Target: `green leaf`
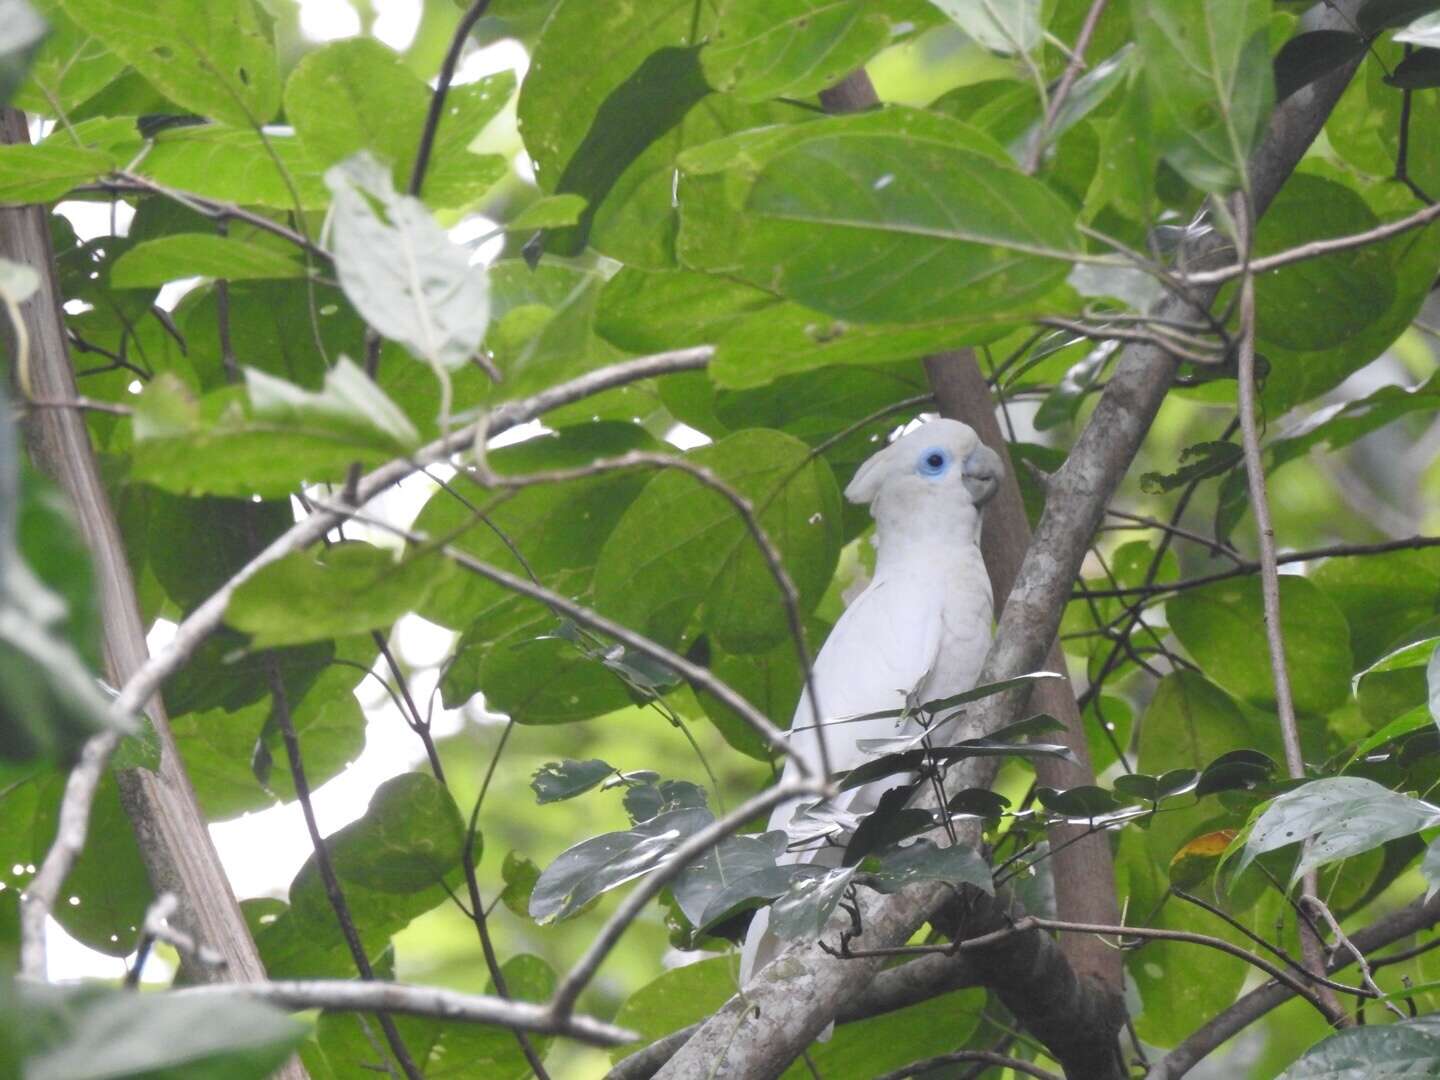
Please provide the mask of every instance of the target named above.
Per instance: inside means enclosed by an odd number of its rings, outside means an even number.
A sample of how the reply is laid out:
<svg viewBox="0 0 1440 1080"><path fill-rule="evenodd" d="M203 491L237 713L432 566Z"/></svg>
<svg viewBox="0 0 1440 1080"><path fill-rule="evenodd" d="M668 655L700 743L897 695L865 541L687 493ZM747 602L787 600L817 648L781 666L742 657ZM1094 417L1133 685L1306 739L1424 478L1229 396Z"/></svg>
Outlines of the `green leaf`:
<svg viewBox="0 0 1440 1080"><path fill-rule="evenodd" d="M1433 50L1423 48L1402 60L1384 80L1388 85L1407 90L1426 89L1440 86L1440 55Z"/></svg>
<svg viewBox="0 0 1440 1080"><path fill-rule="evenodd" d="M1157 774L1178 768L1202 768L1219 756L1250 741L1249 728L1235 702L1200 674L1181 670L1161 680L1140 722L1139 766L1144 772Z"/></svg>
<svg viewBox="0 0 1440 1080"><path fill-rule="evenodd" d="M235 280L305 277L305 266L285 252L271 247L216 235L198 234L180 234L139 243L122 254L111 266L110 283L116 288L156 287L181 278L197 276Z"/></svg>
<svg viewBox="0 0 1440 1080"><path fill-rule="evenodd" d="M1440 808L1408 795L1396 793L1371 780L1358 777L1331 777L1312 781L1277 797L1256 820L1245 842L1235 871L1237 875L1260 855L1309 840L1292 873L1291 884L1309 870L1368 851L1388 841L1407 836L1440 823Z"/></svg>
<svg viewBox="0 0 1440 1080"><path fill-rule="evenodd" d="M226 1080L261 1080L279 1068L308 1034L308 1027L273 1007L250 999L242 991L198 998L170 995L147 995L90 984L64 987L29 983L18 990L18 1001L7 1001L8 1022L25 1047L24 1075L35 1077L64 1077L76 1080L104 1080L144 1076L216 1077Z"/></svg>
<svg viewBox="0 0 1440 1080"><path fill-rule="evenodd" d="M419 435L411 423L359 368L344 356L326 375L323 391L312 393L255 368L246 368L244 374L254 419L286 430L324 430L339 441L371 448L390 455L402 455L418 446Z"/></svg>
<svg viewBox="0 0 1440 1080"><path fill-rule="evenodd" d="M1224 474L1238 464L1242 456L1242 448L1234 443L1213 441L1195 444L1182 450L1179 460L1180 468L1169 474L1150 472L1143 474L1140 479L1141 489L1149 494L1163 494L1185 486L1194 481Z"/></svg>
<svg viewBox="0 0 1440 1080"><path fill-rule="evenodd" d="M280 83L274 46L262 30L250 0L208 0L202 5L183 0L61 0L67 15L97 37L173 101L192 112L242 127L259 126L272 120L280 105Z"/></svg>
<svg viewBox="0 0 1440 1080"><path fill-rule="evenodd" d="M157 182L197 195L223 201L288 210L295 209L297 197L302 208L317 209L327 206L330 198L322 178L322 170L296 136L279 133L266 133L263 138L253 130L216 124L169 129L159 134L154 145L136 170Z"/></svg>
<svg viewBox="0 0 1440 1080"><path fill-rule="evenodd" d="M1062 791L1042 786L1036 789L1037 798L1046 809L1062 817L1074 820L1092 822L1097 818L1120 809L1123 804L1113 793L1095 785L1081 785Z"/></svg>
<svg viewBox="0 0 1440 1080"><path fill-rule="evenodd" d="M1273 709L1275 701L1259 581L1229 580L1189 591L1166 602L1167 617L1182 645L1210 676L1237 696L1262 708ZM1348 673L1352 668L1348 629L1343 615L1314 583L1293 575L1280 575L1281 631L1284 637L1287 668L1298 711L1324 715L1350 698Z"/></svg>
<svg viewBox="0 0 1440 1080"><path fill-rule="evenodd" d="M390 937L417 916L447 900L443 882L459 868L464 840L465 824L447 789L425 773L404 773L379 784L363 817L326 838L332 861L366 951L373 959L385 949ZM256 943L273 978L353 976L354 963L342 937L312 855L290 885L290 907L261 930Z"/></svg>
<svg viewBox="0 0 1440 1080"><path fill-rule="evenodd" d="M1440 47L1440 11L1435 11L1433 3L1425 3L1430 13L1419 17L1407 27L1393 35L1393 40L1400 43L1413 44L1431 48Z"/></svg>
<svg viewBox="0 0 1440 1080"><path fill-rule="evenodd" d="M1356 22L1361 32L1369 35L1388 28L1401 26L1435 10L1435 0L1364 0L1356 14Z"/></svg>
<svg viewBox="0 0 1440 1080"><path fill-rule="evenodd" d="M366 149L390 168L395 189L407 189L431 96L430 88L410 70L398 54L373 38L358 37L328 43L305 55L285 83L285 113L319 166L328 166ZM446 111L437 132L423 192L427 202L434 207L459 207L476 199L505 174L507 166L500 154L473 154L466 147L506 103L514 89L514 75L508 72L450 89L446 99Z"/></svg>
<svg viewBox="0 0 1440 1080"><path fill-rule="evenodd" d="M888 776L913 773L930 761L951 762L977 757L1053 757L1073 760L1073 753L1061 744L1032 744L982 738L967 740L953 745L888 752L845 773L840 786L843 792ZM893 744L914 742L908 737L901 739L860 740L860 749L873 753L888 749Z"/></svg>
<svg viewBox="0 0 1440 1080"><path fill-rule="evenodd" d="M540 867L529 859L513 851L506 853L501 872L504 887L500 894L501 901L513 914L528 919L531 894L540 874Z"/></svg>
<svg viewBox="0 0 1440 1080"><path fill-rule="evenodd" d="M946 14L969 36L986 49L1006 54L1031 52L1040 42L1042 33L1040 0L1009 0L1000 4L992 0L932 0L936 7Z"/></svg>
<svg viewBox="0 0 1440 1080"><path fill-rule="evenodd" d="M581 0L561 0L537 44L518 104L519 125L543 191L578 194L588 201L578 228L546 237L549 250L574 254L587 240L596 250L631 265L654 269L674 267L677 217L673 194L676 159L684 149L748 127L810 118L808 113L794 106L775 104L753 106L709 92L695 54L714 27L713 9L683 0L667 0L645 5L597 5ZM602 59L576 67L572 57L590 53L596 40L608 43Z"/></svg>
<svg viewBox="0 0 1440 1080"><path fill-rule="evenodd" d="M536 796L536 802L541 805L570 799L594 788L607 778L616 774L617 770L605 761L598 759L590 759L585 761L548 762L536 770L532 777L530 785Z"/></svg>
<svg viewBox="0 0 1440 1080"><path fill-rule="evenodd" d="M769 930L782 939L816 938L820 936L859 871L859 867L827 868L806 864L797 869L786 892L771 904Z"/></svg>
<svg viewBox="0 0 1440 1080"><path fill-rule="evenodd" d="M1309 576L1343 613L1349 626L1355 665L1363 670L1380 658L1401 636L1435 616L1440 604L1440 550L1398 551L1360 557L1327 559Z"/></svg>
<svg viewBox="0 0 1440 1080"><path fill-rule="evenodd" d="M0 204L15 203L41 203L56 200L75 187L96 180L116 167L117 163L111 154L105 151L53 144L40 146L22 145L0 146Z"/></svg>
<svg viewBox="0 0 1440 1080"><path fill-rule="evenodd" d="M1440 1024L1431 1013L1395 1023L1348 1028L1329 1037L1308 1051L1280 1076L1278 1080L1388 1080L1392 1078L1420 1076L1440 1072Z"/></svg>
<svg viewBox="0 0 1440 1080"><path fill-rule="evenodd" d="M463 486L437 490L425 504L413 528L427 537L449 537L452 545L482 561L517 574L533 573L542 584L584 603L590 599L590 582L599 548L648 479L644 470L627 470L561 484L544 484L526 487L478 520ZM633 450L656 450L658 446L639 425L604 421L569 427L487 454L489 467L500 474L529 474L579 467L599 458L619 456ZM517 618L528 624L545 619L544 609L475 574L466 574L416 606L427 619L466 633L464 647L480 646L515 632ZM523 552L523 564L514 552Z"/></svg>
<svg viewBox="0 0 1440 1080"><path fill-rule="evenodd" d="M803 306L781 300L765 290L725 276L687 271L647 272L626 268L609 280L601 294L596 327L601 336L632 352L653 352L702 344L717 344L717 354L707 370L717 385L739 389L767 385L780 377L832 365L868 365L903 360L963 344L979 344L1003 335L1015 313L994 317L977 312L924 324L851 324Z"/></svg>
<svg viewBox="0 0 1440 1080"><path fill-rule="evenodd" d="M414 609L426 593L442 586L457 573L453 564L436 554L416 556L397 562L391 552L362 543L350 542L331 546L319 555L299 551L261 569L235 592L226 613L227 624L253 635L252 648L262 648L315 641L365 630L387 628L401 615Z"/></svg>
<svg viewBox="0 0 1440 1080"><path fill-rule="evenodd" d="M702 928L722 913L733 910L738 898L733 887L752 875L773 869L785 849L786 838L783 832L771 832L758 836L732 836L724 839L689 865L670 885L675 899L686 918L697 928Z"/></svg>
<svg viewBox="0 0 1440 1080"><path fill-rule="evenodd" d="M524 1080L532 1073L513 1033L497 1026L396 1015L394 1019L398 1031L423 1075L436 1078L450 1076L483 1076L488 1080ZM375 1040L373 1023L354 1013L324 1013L318 1022L316 1044L307 1044L305 1062L313 1077L336 1079L375 1071L383 1073L392 1065L381 1044ZM557 980L548 963L538 957L523 953L511 957L500 967L509 993L519 1001L542 1003L552 995ZM550 1043L550 1036L528 1036L538 1053L543 1056ZM324 1061L318 1069L310 1054L318 1053ZM485 986L485 993L495 996L493 981Z"/></svg>
<svg viewBox="0 0 1440 1080"><path fill-rule="evenodd" d="M8 518L16 509L12 504L0 516L0 760L23 761L50 756L68 765L91 735L111 728L129 731L134 725L115 716L93 673L99 659L99 628L89 556L76 532L68 507L57 501L48 483L27 481L21 496L17 523ZM14 469L15 448L8 415L0 421L0 468ZM14 471L0 479L11 498L16 494ZM11 408L0 393L0 409Z"/></svg>
<svg viewBox="0 0 1440 1080"><path fill-rule="evenodd" d="M551 308L524 306L509 312L491 337L494 363L502 371L506 396L518 396L544 388L610 360L619 359L619 354L594 338L593 327L598 299L604 282L599 274L577 275L573 285Z"/></svg>
<svg viewBox="0 0 1440 1080"><path fill-rule="evenodd" d="M803 139L766 160L739 210L727 253L715 260L682 233L682 256L696 268L729 270L801 303L845 319L876 322L927 322L975 311L990 314L1016 309L1061 282L1070 269L1069 256L1077 247L1070 210L1043 185L975 148L975 137L960 124L939 138L903 132L903 120L890 132L868 117L835 118L802 126ZM890 270L879 283L868 268L883 257ZM943 126L938 116L923 126ZM857 131L854 120L871 120Z"/></svg>
<svg viewBox="0 0 1440 1080"><path fill-rule="evenodd" d="M113 774L107 772L101 781L92 807L86 845L66 879L53 913L65 931L85 945L108 956L123 957L134 951L148 906L155 897ZM39 863L55 838L64 778L56 773L42 783L36 812L30 824L33 838L32 862Z"/></svg>
<svg viewBox="0 0 1440 1080"><path fill-rule="evenodd" d="M507 231L517 232L535 229L557 228L576 225L588 204L583 196L576 194L560 194L549 196L543 196L530 203L505 225Z"/></svg>
<svg viewBox="0 0 1440 1080"><path fill-rule="evenodd" d="M1271 109L1275 91L1268 51L1269 0L1142 0L1132 13L1153 111L1157 144L1163 156L1187 181L1207 191L1222 191L1244 186L1246 163Z"/></svg>
<svg viewBox="0 0 1440 1080"><path fill-rule="evenodd" d="M24 111L58 119L57 113L68 114L111 82L125 67L125 62L107 49L94 35L78 26L65 12L57 0L30 0L19 7L28 7L42 17L40 47L30 58L28 76L22 67L20 74L25 80L14 93L13 106ZM21 16L7 14L3 21L23 37L26 28L34 25ZM0 101L8 100L8 95L0 92Z"/></svg>
<svg viewBox="0 0 1440 1080"><path fill-rule="evenodd" d="M715 675L738 693L783 730L789 726L804 684L804 677L793 642L788 637L762 653L738 654L711 649L708 666ZM697 697L706 714L728 744L739 752L761 761L769 761L774 752L770 744L736 713L710 694L697 688ZM824 641L828 628L825 624L812 619L807 621L806 638L811 643Z"/></svg>
<svg viewBox="0 0 1440 1080"><path fill-rule="evenodd" d="M1267 755L1253 749L1240 749L1224 753L1206 765L1200 775L1195 791L1197 797L1228 790L1249 789L1269 781L1278 773L1278 765Z"/></svg>
<svg viewBox="0 0 1440 1080"><path fill-rule="evenodd" d="M48 30L47 21L25 0L0 0L0 55L0 105L8 104L17 87L24 82L33 59L41 47Z"/></svg>
<svg viewBox="0 0 1440 1080"><path fill-rule="evenodd" d="M1385 316L1395 301L1398 285L1391 253L1385 247L1369 246L1308 260L1261 275L1256 279L1257 331L1260 349L1276 346L1299 351L1330 349L1355 337ZM1262 219L1256 233L1255 254L1259 258L1321 239L1369 231L1380 221L1354 189L1314 175L1297 172L1283 188Z"/></svg>
<svg viewBox="0 0 1440 1080"><path fill-rule="evenodd" d="M1116 777L1113 784L1115 791L1129 797L1153 803L1190 788L1199 778L1199 772L1192 768L1171 770L1159 777L1136 773Z"/></svg>
<svg viewBox="0 0 1440 1080"><path fill-rule="evenodd" d="M724 277L685 270L646 271L624 266L602 289L596 331L619 347L634 352L652 352L712 343L722 338L726 331L757 313L770 310L782 303L771 293L757 287Z"/></svg>
<svg viewBox="0 0 1440 1080"><path fill-rule="evenodd" d="M651 480L620 521L601 552L595 575L596 604L601 610L665 643L677 644L696 615L722 648L734 652L767 651L787 634L785 616L774 579L731 502L683 473L668 471ZM780 551L783 564L797 588L802 614L812 608L829 582L839 551L839 497L827 465L810 459L805 444L778 432L757 429L738 433L687 455L688 461L708 469L752 502L761 524Z"/></svg>
<svg viewBox="0 0 1440 1080"><path fill-rule="evenodd" d="M132 476L171 492L282 499L308 482L339 481L354 464L374 466L410 450L420 441L412 424L356 366L343 358L327 375L325 389L315 394L254 369L246 369L247 395L236 386L218 390L196 402L170 374L151 380L135 405Z"/></svg>
<svg viewBox="0 0 1440 1080"><path fill-rule="evenodd" d="M529 911L532 918L542 925L562 920L574 915L593 898L648 873L683 842L715 820L707 809L686 808L659 815L627 831L603 834L577 844L564 852L542 872L531 894Z"/></svg>
<svg viewBox="0 0 1440 1080"><path fill-rule="evenodd" d="M978 851L966 845L954 845L941 848L928 838L921 838L907 845L897 846L869 856L860 864L858 881L882 893L894 893L909 885L924 882L946 882L952 885L969 884L991 894L994 889L990 867Z"/></svg>
<svg viewBox="0 0 1440 1080"><path fill-rule="evenodd" d="M746 101L761 101L781 97L804 98L834 85L889 43L892 31L890 15L863 0L730 0L723 8L700 58L710 86Z"/></svg>
<svg viewBox="0 0 1440 1080"><path fill-rule="evenodd" d="M397 194L388 173L364 152L326 171L326 181L334 194L332 231L336 269L345 292L357 309L378 332L404 345L414 356L445 369L459 368L478 352L489 321L489 299L485 274L469 267L467 252L451 242L419 200Z"/></svg>
<svg viewBox="0 0 1440 1080"><path fill-rule="evenodd" d="M509 634L498 635L494 627L478 622L474 634L467 630L457 645L455 658L441 682L442 699L449 709L462 705L478 692L484 692L487 707L507 715L520 724L566 723L609 713L635 704L625 684L605 667L562 640L536 640L555 620L543 618L524 624Z"/></svg>
<svg viewBox="0 0 1440 1080"><path fill-rule="evenodd" d="M172 717L171 727L207 820L221 820L295 797L288 762L272 712L272 701L268 696L233 711L222 708L188 712ZM361 755L365 745L365 716L353 691L363 672L333 661L317 670L282 666L296 653L311 653L310 649L269 653L282 667L293 724L304 749L304 761L308 782L317 788ZM368 666L376 651L367 636L342 643L344 659ZM266 686L268 659L252 657L240 674L259 687ZM269 764L268 776L261 782L256 775L257 756Z"/></svg>
<svg viewBox="0 0 1440 1080"><path fill-rule="evenodd" d="M649 1043L708 1016L723 1005L737 991L734 974L736 966L733 957L723 956L702 960L666 971L630 995L616 1014L614 1022L640 1034L642 1042ZM612 1060L617 1062L635 1051L630 1046L611 1049Z"/></svg>

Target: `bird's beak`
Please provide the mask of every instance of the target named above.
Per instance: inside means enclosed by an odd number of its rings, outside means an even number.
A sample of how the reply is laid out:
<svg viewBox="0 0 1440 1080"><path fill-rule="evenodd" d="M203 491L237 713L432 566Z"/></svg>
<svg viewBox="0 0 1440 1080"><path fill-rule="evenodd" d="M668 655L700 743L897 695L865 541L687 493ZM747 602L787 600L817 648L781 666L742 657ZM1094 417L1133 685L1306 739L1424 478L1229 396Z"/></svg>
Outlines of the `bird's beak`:
<svg viewBox="0 0 1440 1080"><path fill-rule="evenodd" d="M974 505L979 509L996 494L1003 471L1003 463L997 453L984 444L978 444L965 458L962 465L962 474L964 485L971 496Z"/></svg>

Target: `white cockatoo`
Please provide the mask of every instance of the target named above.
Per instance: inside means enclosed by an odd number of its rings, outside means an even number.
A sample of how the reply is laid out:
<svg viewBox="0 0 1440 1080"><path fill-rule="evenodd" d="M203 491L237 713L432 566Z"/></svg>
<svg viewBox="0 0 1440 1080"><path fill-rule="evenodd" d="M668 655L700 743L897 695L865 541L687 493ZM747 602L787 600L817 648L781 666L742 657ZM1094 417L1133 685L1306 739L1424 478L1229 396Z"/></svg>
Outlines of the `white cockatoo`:
<svg viewBox="0 0 1440 1080"><path fill-rule="evenodd" d="M832 724L858 714L903 708L909 700L923 703L960 693L974 686L992 637L993 596L979 544L981 507L996 491L1003 473L1000 459L967 424L938 418L913 429L865 461L844 492L851 503L868 504L876 525L877 560L873 580L836 623L814 663L813 678L832 773L852 769L868 759L858 748L859 740L918 733L918 724L899 727L893 717ZM741 949L741 987L778 951L779 941L768 933L769 908L757 911ZM792 722L790 743L817 773L822 763L809 693L803 693ZM891 777L841 793L820 808L857 816L869 812L898 780ZM838 865L842 851L835 845L809 846L785 856L785 861ZM802 800L778 804L769 819L768 830L789 830ZM788 780L798 773L795 761L787 757L783 777Z"/></svg>

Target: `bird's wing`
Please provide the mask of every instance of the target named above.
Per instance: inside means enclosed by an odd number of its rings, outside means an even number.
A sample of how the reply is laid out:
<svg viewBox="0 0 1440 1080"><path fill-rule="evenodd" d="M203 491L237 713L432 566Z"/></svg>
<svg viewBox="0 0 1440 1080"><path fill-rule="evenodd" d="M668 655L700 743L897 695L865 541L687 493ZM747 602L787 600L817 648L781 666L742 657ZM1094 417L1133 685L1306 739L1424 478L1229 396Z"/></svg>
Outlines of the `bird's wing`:
<svg viewBox="0 0 1440 1080"><path fill-rule="evenodd" d="M832 770L853 768L865 759L856 747L857 740L898 734L895 718L878 718L856 722L842 722L859 714L903 707L907 695L921 688L936 666L944 632L943 591L924 581L893 580L873 583L841 616L815 661L813 674ZM792 724L790 742L813 765L819 765L818 739L808 690L800 699Z"/></svg>

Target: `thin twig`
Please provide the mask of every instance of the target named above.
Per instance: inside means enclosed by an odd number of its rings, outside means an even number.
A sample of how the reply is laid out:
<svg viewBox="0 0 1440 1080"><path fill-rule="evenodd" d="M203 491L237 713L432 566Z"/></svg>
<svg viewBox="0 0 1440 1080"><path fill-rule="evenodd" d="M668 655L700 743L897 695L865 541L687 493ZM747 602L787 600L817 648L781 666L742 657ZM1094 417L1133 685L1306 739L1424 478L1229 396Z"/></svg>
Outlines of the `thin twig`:
<svg viewBox="0 0 1440 1080"><path fill-rule="evenodd" d="M1156 518L1129 512L1110 507L1105 511L1109 515L1143 527L1171 533L1180 538L1186 539L1208 548L1213 554L1225 556L1238 564L1245 563L1241 555L1231 546L1197 532L1183 528L1177 524L1164 522Z"/></svg>
<svg viewBox="0 0 1440 1080"><path fill-rule="evenodd" d="M1364 232L1310 242L1275 254L1255 259L1248 264L1249 272L1259 274L1307 260L1338 252L1366 246L1426 225L1440 218L1440 204L1432 204L1404 218L1386 223ZM1243 276L1246 272L1246 264L1239 263L1209 271L1198 271L1186 274L1185 279L1191 286L1223 283Z"/></svg>
<svg viewBox="0 0 1440 1080"><path fill-rule="evenodd" d="M314 813L310 789L285 687L274 654L270 654L266 660L267 674L272 696L272 708L287 754L292 782L312 844L316 866L325 892L360 978L367 982L375 981L375 973L354 921ZM397 1062L410 1080L422 1080L423 1075L388 1012L379 1012L377 1018L389 1047Z"/></svg>
<svg viewBox="0 0 1440 1080"><path fill-rule="evenodd" d="M1202 909L1225 922L1248 939L1265 949L1303 976L1319 984L1341 992L1364 996L1364 992L1346 984L1320 976L1306 969L1303 963L1246 926L1221 908L1206 901L1202 898L1179 889L1171 889L1174 895ZM1375 996L1382 996L1383 992L1377 987L1371 987Z"/></svg>
<svg viewBox="0 0 1440 1080"><path fill-rule="evenodd" d="M139 174L117 171L111 178L94 184L77 187L76 191L90 190L156 194L182 205L210 219L220 221L233 220L240 221L284 239L302 250L328 260L332 257L326 249L303 234L265 216L240 206L191 194L167 187Z"/></svg>
<svg viewBox="0 0 1440 1080"><path fill-rule="evenodd" d="M1328 905L1316 895L1307 894L1300 898L1301 905L1318 916L1327 924L1335 938L1335 944L1330 951L1334 953L1342 948L1349 952L1357 966L1365 989L1371 994L1383 1000L1385 1007L1400 1020L1407 1019L1406 1013L1392 1001L1388 1000L1384 992L1374 980L1371 968L1364 955L1347 936ZM1363 993L1353 988L1347 988L1348 992L1364 997Z"/></svg>
<svg viewBox="0 0 1440 1080"><path fill-rule="evenodd" d="M54 400L30 398L25 400L19 405L19 409L38 408L69 409L98 412L121 416L129 416L133 414L133 408L122 404L102 401L82 396L67 400Z"/></svg>
<svg viewBox="0 0 1440 1080"><path fill-rule="evenodd" d="M1031 145L1024 164L1024 172L1032 174L1038 169L1040 159L1059 114L1085 64L1085 54L1108 0L1093 0L1070 53L1070 58L1045 111L1038 136Z"/></svg>
<svg viewBox="0 0 1440 1080"><path fill-rule="evenodd" d="M266 1002L284 1009L393 1013L434 1018L453 1022L491 1024L531 1033L560 1035L598 1046L615 1046L638 1041L636 1032L580 1014L557 1018L545 1006L438 988L383 981L359 982L348 980L303 980L197 986L169 992L167 996L186 999L243 997Z"/></svg>
<svg viewBox="0 0 1440 1080"><path fill-rule="evenodd" d="M475 0L462 16L454 32L442 64L428 108L407 190L411 196L420 197L429 160L439 125L442 119L445 100L456 70L462 50L472 28L484 14L489 4L489 0Z"/></svg>
<svg viewBox="0 0 1440 1080"><path fill-rule="evenodd" d="M479 884L474 855L475 817L472 816L462 851L462 865L470 901L469 908L457 903L472 921L476 928L486 966L496 993L504 1000L513 1000L494 945ZM403 700L402 716L421 741L434 776L438 783L448 787L443 766L432 734L429 719L421 714L410 691L408 682L383 633L378 630L371 632ZM524 1031L514 1029L513 1034L521 1051L537 1080L550 1080L542 1058Z"/></svg>
<svg viewBox="0 0 1440 1080"><path fill-rule="evenodd" d="M1305 766L1287 667L1280 606L1278 565L1260 442L1255 359L1256 317L1254 273L1247 270L1240 280L1239 312L1241 324L1237 363L1238 403L1243 459L1260 552L1261 591L1268 653L1275 691L1276 709L1289 778L1303 781ZM1308 974L1324 977L1324 945L1314 928L1304 924L1297 927ZM1249 202L1242 192L1235 198L1236 219L1243 233L1239 238L1242 261L1248 263L1254 223ZM1346 1014L1331 990L1323 986L1316 994L1331 1022L1342 1022ZM1317 891L1316 872L1312 869L1303 876L1302 893L1314 895Z"/></svg>
<svg viewBox="0 0 1440 1080"><path fill-rule="evenodd" d="M843 950L839 954L849 958L884 956L912 956L936 953L948 954L991 946L1018 934L1036 930L1093 934L1121 938L1167 940L1201 945L1226 953L1253 965L1309 1002L1330 1022L1333 1018L1312 990L1299 979L1283 969L1225 939L1195 932L1136 926L1112 926L1047 919L1035 916L1024 916L1005 928L947 944L908 946L862 950Z"/></svg>
<svg viewBox="0 0 1440 1080"><path fill-rule="evenodd" d="M1416 536L1371 544L1339 544L1276 555L1276 565L1284 565L1326 558L1359 557L1440 546L1440 537ZM1092 598L1147 597L1190 590L1218 582L1260 573L1262 567L1259 561L1244 560L1234 567L1226 570L1168 583L1158 583L1110 589L1090 589L1089 594Z"/></svg>

